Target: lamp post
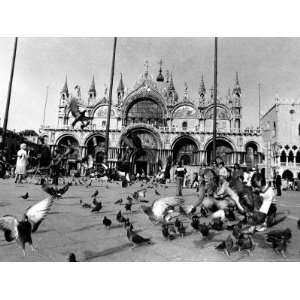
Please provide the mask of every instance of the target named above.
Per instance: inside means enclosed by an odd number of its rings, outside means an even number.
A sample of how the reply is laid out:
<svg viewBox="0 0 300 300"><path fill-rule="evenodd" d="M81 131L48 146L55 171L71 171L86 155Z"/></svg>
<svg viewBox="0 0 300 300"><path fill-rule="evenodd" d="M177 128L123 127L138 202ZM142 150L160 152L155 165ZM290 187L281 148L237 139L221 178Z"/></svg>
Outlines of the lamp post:
<svg viewBox="0 0 300 300"><path fill-rule="evenodd" d="M106 164L108 159L109 141L109 137L110 121L111 113L112 97L113 81L114 77L115 61L115 55L116 49L117 37L114 37L113 52L111 70L110 84L109 91L108 107L107 116L106 131L105 144L105 152L104 161Z"/></svg>
<svg viewBox="0 0 300 300"><path fill-rule="evenodd" d="M216 160L216 140L217 128L216 124L217 114L217 57L218 43L218 39L219 38L215 37L214 44L214 108L213 127L213 162L217 161Z"/></svg>
<svg viewBox="0 0 300 300"><path fill-rule="evenodd" d="M15 65L16 53L18 40L17 36L14 41L14 46L12 59L10 76L8 90L6 106L4 120L3 124L2 139L1 152L3 152L5 148L6 139L6 135L8 119L10 103L12 86Z"/></svg>

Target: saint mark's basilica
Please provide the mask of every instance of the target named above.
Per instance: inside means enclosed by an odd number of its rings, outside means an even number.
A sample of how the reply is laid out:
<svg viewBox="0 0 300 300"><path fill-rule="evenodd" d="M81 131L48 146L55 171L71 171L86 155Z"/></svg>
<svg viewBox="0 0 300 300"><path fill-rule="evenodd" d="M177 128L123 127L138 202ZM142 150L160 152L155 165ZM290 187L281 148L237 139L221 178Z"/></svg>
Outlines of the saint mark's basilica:
<svg viewBox="0 0 300 300"><path fill-rule="evenodd" d="M203 75L200 81L197 98L193 99L189 96L188 87L186 83L183 95L178 95L173 79L174 74L162 71L162 62L156 76L150 73L147 62L144 71L132 88L125 88L125 76L119 75L117 89L113 92L109 136L108 164L113 168L125 150L123 139L133 133L140 138L143 148L132 152L129 157L134 172L144 172L151 175L164 167L169 156L175 162L181 160L187 168L197 171L201 165L207 165L211 163L212 155L213 110L213 90L207 90ZM96 161L102 161L104 154L105 134L107 118L108 102L107 92L102 96L98 95L93 77L87 96L82 98L79 86L76 86L76 96L71 94L66 80L60 94L58 105L58 124L56 128L50 127L42 127L40 131L45 138L53 151L71 142L76 150L69 159L69 164L77 164L84 157L91 154ZM263 163L262 138L260 130L241 129L243 98L237 72L233 78L233 85L226 96L217 98L217 159L224 161L226 165L233 165L236 161L242 165L252 167ZM82 131L78 123L74 129L71 125L73 120L68 104L72 97L76 97L81 110L86 110L86 115L92 118L90 124Z"/></svg>

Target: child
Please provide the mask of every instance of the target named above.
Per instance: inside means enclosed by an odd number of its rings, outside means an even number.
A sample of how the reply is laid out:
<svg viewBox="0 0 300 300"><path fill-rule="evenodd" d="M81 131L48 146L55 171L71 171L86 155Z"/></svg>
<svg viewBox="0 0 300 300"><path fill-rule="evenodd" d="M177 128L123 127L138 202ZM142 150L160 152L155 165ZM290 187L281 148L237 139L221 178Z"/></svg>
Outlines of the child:
<svg viewBox="0 0 300 300"><path fill-rule="evenodd" d="M269 185L267 184L265 179L261 174L257 173L255 173L252 178L251 180L251 184L253 188L258 190L262 199L262 204L259 210L261 217L261 222L262 224L256 227L257 232L258 231L262 231L266 230L267 226L270 226L273 222L275 218L277 210L276 204L275 203L276 199L275 198L275 194L273 188Z"/></svg>

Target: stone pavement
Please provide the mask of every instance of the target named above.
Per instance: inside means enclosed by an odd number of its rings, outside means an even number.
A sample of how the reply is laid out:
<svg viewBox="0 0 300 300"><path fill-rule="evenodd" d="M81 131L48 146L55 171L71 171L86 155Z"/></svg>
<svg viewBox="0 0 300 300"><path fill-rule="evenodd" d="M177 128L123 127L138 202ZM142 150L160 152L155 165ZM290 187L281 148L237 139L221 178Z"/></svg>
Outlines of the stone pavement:
<svg viewBox="0 0 300 300"><path fill-rule="evenodd" d="M32 252L29 246L27 250L27 256L23 257L22 252L15 242L9 243L5 241L2 232L0 238L0 261L65 261L70 252L74 252L80 261L300 261L300 231L298 231L296 221L300 215L300 192L283 192L283 196L278 201L278 208L282 211L290 210L289 218L274 228L291 228L293 235L291 242L288 246L287 258L279 257L264 241L262 233L256 234L254 239L257 244L252 257L244 253L235 252L229 257L213 248L228 235L228 232L213 232L209 241L203 241L200 233L192 232L192 228L186 223L188 233L186 237L168 241L163 239L160 226L153 225L141 210L139 204L133 205L133 213L123 214L128 215L138 233L146 237L152 237L153 245L138 247L132 250L127 238L125 229L119 226L115 218L117 212L121 209L125 211L124 207L113 203L121 197L126 200L127 195L140 188L140 184L136 184L124 190L119 183L109 183L107 188L98 182L94 182L92 186L88 188L84 186L71 186L69 190L61 199L57 199L52 207L51 212L43 222L37 232L33 234L33 242L38 251ZM38 185L29 184L15 185L11 179L0 180L0 215L12 214L20 218L26 208L47 196ZM80 199L86 202L91 202L91 195L97 188L104 208L97 214L91 213L89 209L83 209L79 204ZM159 197L175 195L175 184L169 184L168 188L158 187L161 196L156 196L153 189L149 189L145 198L151 202ZM195 190L184 189L183 193L186 203L192 202L196 196ZM101 224L104 215L113 220L112 228L108 230ZM28 201L18 197L28 191L30 196Z"/></svg>

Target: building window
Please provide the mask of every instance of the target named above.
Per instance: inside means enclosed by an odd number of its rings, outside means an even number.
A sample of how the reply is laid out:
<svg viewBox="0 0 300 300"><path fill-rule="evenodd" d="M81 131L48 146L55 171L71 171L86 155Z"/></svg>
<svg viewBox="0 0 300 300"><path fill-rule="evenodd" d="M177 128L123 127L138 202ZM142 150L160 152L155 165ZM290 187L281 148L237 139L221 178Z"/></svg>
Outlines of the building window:
<svg viewBox="0 0 300 300"><path fill-rule="evenodd" d="M286 158L287 159L285 151L282 151L280 158L280 162L286 162Z"/></svg>
<svg viewBox="0 0 300 300"><path fill-rule="evenodd" d="M288 157L288 162L293 162L294 160L294 156L292 151L290 151Z"/></svg>
<svg viewBox="0 0 300 300"><path fill-rule="evenodd" d="M185 130L187 129L187 123L185 120L182 124L182 129Z"/></svg>

